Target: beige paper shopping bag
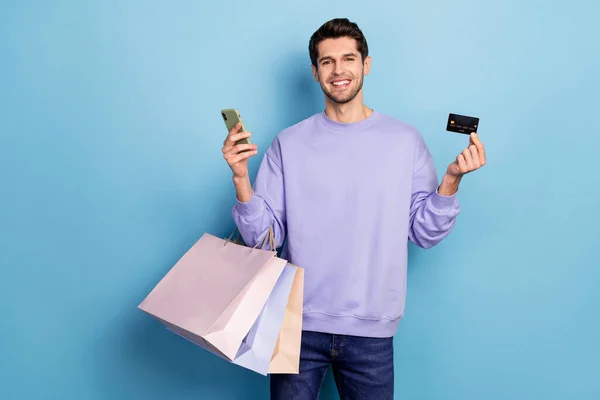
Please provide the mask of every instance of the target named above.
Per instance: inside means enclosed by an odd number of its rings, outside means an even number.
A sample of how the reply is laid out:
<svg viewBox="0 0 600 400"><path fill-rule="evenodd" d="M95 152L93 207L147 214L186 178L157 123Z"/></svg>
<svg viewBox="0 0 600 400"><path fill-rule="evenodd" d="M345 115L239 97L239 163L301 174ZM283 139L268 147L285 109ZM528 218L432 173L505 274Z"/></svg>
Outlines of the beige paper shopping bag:
<svg viewBox="0 0 600 400"><path fill-rule="evenodd" d="M244 338L258 317L287 262L277 257L275 250L264 250L258 247L252 248L205 233L184 255L156 286L138 307L156 318L174 332L229 360L233 360ZM273 236L271 228L268 237L272 242Z"/></svg>
<svg viewBox="0 0 600 400"><path fill-rule="evenodd" d="M295 374L299 373L300 352L301 348L302 328L303 306L304 276L304 269L296 267L296 272L280 332L269 368L269 374Z"/></svg>

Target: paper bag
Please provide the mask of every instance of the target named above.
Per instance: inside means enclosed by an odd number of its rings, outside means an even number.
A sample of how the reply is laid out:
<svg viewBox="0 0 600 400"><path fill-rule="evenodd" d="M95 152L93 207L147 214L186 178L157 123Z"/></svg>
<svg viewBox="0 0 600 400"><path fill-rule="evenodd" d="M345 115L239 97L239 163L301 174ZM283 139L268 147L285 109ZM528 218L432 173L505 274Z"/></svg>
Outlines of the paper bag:
<svg viewBox="0 0 600 400"><path fill-rule="evenodd" d="M171 330L229 361L235 359L242 342L258 318L287 262L275 256L277 251L251 248L205 233L184 255L156 286L138 307L156 318Z"/></svg>
<svg viewBox="0 0 600 400"><path fill-rule="evenodd" d="M296 267L296 271L284 318L269 368L268 373L273 374L298 374L299 370L302 330L303 304L304 280L304 269Z"/></svg>
<svg viewBox="0 0 600 400"><path fill-rule="evenodd" d="M287 264L257 320L244 340L233 363L252 370L263 375L267 375L269 367L283 321L285 312L295 276L297 268Z"/></svg>

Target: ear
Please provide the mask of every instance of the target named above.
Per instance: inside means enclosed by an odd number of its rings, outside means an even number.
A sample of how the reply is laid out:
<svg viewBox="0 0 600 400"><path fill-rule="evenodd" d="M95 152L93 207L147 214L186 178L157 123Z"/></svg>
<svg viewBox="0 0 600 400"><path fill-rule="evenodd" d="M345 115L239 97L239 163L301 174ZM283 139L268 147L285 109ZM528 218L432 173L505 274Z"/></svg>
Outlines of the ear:
<svg viewBox="0 0 600 400"><path fill-rule="evenodd" d="M311 64L312 74L313 72L313 77L316 83L317 82L319 81L318 72L315 66Z"/></svg>
<svg viewBox="0 0 600 400"><path fill-rule="evenodd" d="M369 56L367 56L364 61L364 74L367 75L369 74L371 66L371 57Z"/></svg>

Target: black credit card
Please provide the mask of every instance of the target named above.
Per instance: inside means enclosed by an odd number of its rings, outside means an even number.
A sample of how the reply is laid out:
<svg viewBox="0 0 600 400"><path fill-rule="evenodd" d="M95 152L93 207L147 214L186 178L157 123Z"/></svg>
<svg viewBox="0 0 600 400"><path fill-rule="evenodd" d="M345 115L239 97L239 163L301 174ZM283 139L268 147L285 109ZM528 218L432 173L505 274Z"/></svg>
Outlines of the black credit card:
<svg viewBox="0 0 600 400"><path fill-rule="evenodd" d="M447 127L446 131L461 133L466 134L470 134L477 131L477 129L479 122L479 118L473 117L450 113L448 119Z"/></svg>

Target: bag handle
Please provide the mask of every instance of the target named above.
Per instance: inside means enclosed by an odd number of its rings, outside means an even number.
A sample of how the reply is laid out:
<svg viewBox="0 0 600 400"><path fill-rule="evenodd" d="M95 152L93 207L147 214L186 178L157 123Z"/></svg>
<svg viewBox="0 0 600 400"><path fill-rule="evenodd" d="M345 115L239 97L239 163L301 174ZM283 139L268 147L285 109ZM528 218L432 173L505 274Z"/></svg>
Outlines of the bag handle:
<svg viewBox="0 0 600 400"><path fill-rule="evenodd" d="M259 244L261 244L260 248L263 249L265 244L267 243L267 239L269 240L270 248L274 251L276 251L274 236L274 233L272 228L270 225L269 230L269 231L261 241L254 246L255 249Z"/></svg>
<svg viewBox="0 0 600 400"><path fill-rule="evenodd" d="M260 245L260 248L263 249L268 239L270 247L273 251L278 251L275 244L274 231L271 225L268 232L251 250L251 251L255 249ZM242 243L239 241L240 235L239 229L236 227L229 237L229 238L225 240L224 246L229 242L238 243ZM235 239L231 240L234 236L235 234Z"/></svg>

